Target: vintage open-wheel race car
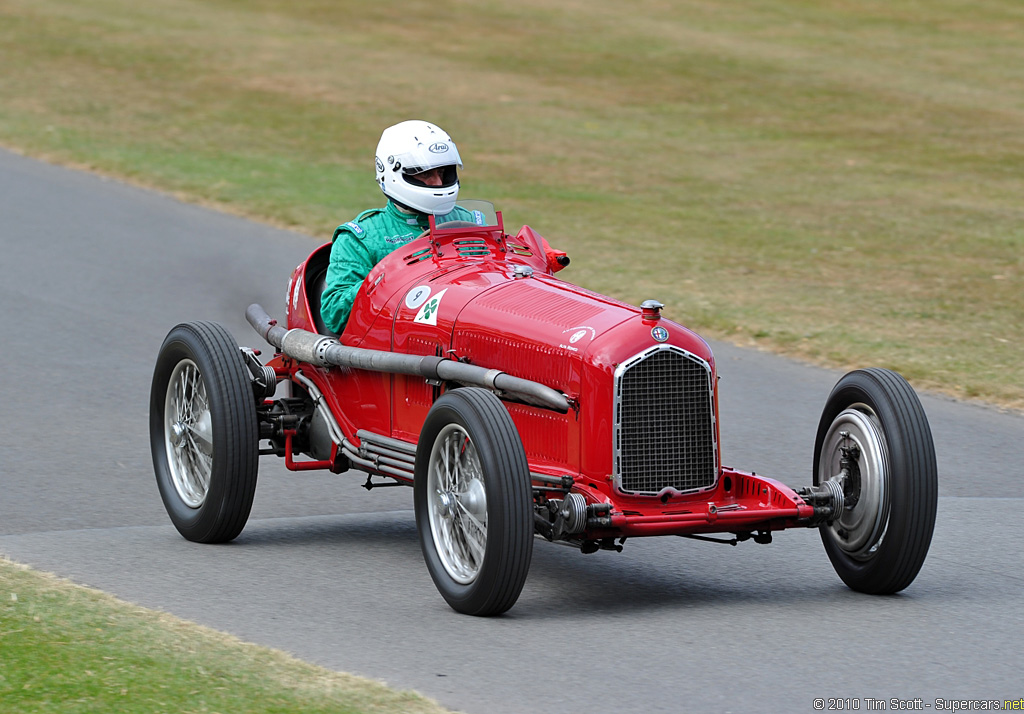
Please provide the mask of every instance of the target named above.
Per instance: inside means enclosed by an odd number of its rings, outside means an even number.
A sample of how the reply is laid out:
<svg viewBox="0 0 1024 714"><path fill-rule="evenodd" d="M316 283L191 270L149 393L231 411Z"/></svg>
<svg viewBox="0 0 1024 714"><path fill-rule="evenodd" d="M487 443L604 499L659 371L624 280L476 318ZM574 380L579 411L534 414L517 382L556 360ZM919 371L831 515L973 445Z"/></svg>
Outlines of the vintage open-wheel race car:
<svg viewBox="0 0 1024 714"><path fill-rule="evenodd" d="M817 527L835 571L851 589L869 593L895 593L912 583L927 556L936 514L937 470L930 428L916 393L900 375L884 369L860 369L842 377L826 400L815 441L812 485L794 489L774 479L721 465L715 359L704 339L661 316L661 305L651 299L638 308L555 278L560 258L528 225L510 237L490 203L465 203L479 222L436 225L380 262L364 281L343 334L335 336L321 322L319 306L331 245L319 246L293 273L287 289L287 327L280 326L258 305L249 306L246 319L277 352L265 363L215 322L188 322L172 328L160 349L151 390L151 447L159 490L171 520L185 539L206 543L230 541L243 530L254 498L259 455L283 456L288 470L358 471L367 485L412 485L417 526L427 569L444 599L458 612L481 615L499 614L514 606L527 578L535 538L567 542L586 552L620 550L628 537L672 535L731 542L771 542L773 530Z"/></svg>

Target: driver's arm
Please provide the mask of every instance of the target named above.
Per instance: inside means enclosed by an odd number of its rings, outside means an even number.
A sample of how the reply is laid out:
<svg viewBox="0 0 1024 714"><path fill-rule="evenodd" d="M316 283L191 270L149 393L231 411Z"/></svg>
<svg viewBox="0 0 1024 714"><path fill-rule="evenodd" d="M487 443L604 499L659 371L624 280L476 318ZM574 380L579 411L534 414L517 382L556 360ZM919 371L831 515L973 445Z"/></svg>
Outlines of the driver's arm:
<svg viewBox="0 0 1024 714"><path fill-rule="evenodd" d="M321 315L326 326L332 331L338 334L342 332L347 321L355 298L365 278L372 269L375 263L362 241L348 231L339 231L333 243L326 281L326 287L321 298Z"/></svg>

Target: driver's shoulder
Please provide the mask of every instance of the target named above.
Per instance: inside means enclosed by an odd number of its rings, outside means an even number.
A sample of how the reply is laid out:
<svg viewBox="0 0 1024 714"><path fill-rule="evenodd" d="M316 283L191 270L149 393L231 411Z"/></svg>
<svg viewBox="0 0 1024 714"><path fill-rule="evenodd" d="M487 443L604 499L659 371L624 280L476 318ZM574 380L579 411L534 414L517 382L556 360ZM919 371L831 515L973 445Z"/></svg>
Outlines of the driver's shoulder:
<svg viewBox="0 0 1024 714"><path fill-rule="evenodd" d="M381 208L373 208L364 211L357 215L355 219L339 225L336 229L332 240L336 240L341 233L346 233L350 234L356 238L362 240L367 237L367 234L377 229L380 222L380 216L385 213L385 209Z"/></svg>

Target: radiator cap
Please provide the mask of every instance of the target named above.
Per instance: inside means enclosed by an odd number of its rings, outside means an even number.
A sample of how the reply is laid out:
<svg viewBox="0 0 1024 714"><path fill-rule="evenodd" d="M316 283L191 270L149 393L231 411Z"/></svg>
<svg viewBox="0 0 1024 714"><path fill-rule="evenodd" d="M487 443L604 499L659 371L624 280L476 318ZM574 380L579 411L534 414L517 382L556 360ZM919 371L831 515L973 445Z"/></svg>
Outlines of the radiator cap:
<svg viewBox="0 0 1024 714"><path fill-rule="evenodd" d="M642 318L645 320L659 320L661 310L665 307L662 303L656 300L650 299L645 301L641 304L642 314Z"/></svg>

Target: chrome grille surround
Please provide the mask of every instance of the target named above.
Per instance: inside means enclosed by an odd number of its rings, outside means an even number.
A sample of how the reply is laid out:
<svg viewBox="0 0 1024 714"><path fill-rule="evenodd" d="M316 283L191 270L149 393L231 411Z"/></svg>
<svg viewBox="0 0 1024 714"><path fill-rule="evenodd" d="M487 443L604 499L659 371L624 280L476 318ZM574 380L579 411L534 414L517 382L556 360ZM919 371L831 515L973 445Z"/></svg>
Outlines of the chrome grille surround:
<svg viewBox="0 0 1024 714"><path fill-rule="evenodd" d="M652 347L622 362L614 374L613 441L614 484L620 492L635 494L659 494L667 490L686 493L712 489L716 485L718 473L718 454L711 367L708 362L678 347L663 344Z"/></svg>

